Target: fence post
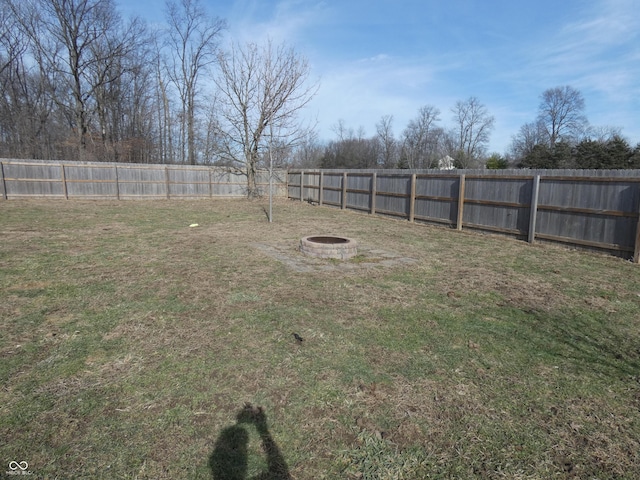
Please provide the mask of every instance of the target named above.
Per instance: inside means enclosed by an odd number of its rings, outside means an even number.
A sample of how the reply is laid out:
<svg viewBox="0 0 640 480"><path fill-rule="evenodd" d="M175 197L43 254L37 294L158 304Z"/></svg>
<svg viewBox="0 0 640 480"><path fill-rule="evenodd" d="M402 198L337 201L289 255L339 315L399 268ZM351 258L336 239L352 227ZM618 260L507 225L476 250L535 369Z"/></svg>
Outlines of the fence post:
<svg viewBox="0 0 640 480"><path fill-rule="evenodd" d="M117 165L114 165L115 177L115 182L116 196L117 200L120 200L119 185L118 170Z"/></svg>
<svg viewBox="0 0 640 480"><path fill-rule="evenodd" d="M300 201L303 202L304 200L304 170L301 170L300 173Z"/></svg>
<svg viewBox="0 0 640 480"><path fill-rule="evenodd" d="M212 170L210 167L208 170L209 188L209 195L210 199L212 198L213 194L212 175Z"/></svg>
<svg viewBox="0 0 640 480"><path fill-rule="evenodd" d="M528 242L533 243L535 239L535 233L537 217L537 212L539 192L540 179L540 175L535 175L533 179L532 192L532 197L530 211L530 217L528 237Z"/></svg>
<svg viewBox="0 0 640 480"><path fill-rule="evenodd" d="M60 164L61 172L61 182L62 182L65 199L69 200L68 199L68 192L66 179L65 174L65 168L64 164Z"/></svg>
<svg viewBox="0 0 640 480"><path fill-rule="evenodd" d="M639 216L636 231L634 250L634 254L633 261L635 263L640 263L640 201L639 204L638 208Z"/></svg>
<svg viewBox="0 0 640 480"><path fill-rule="evenodd" d="M322 171L320 171L319 186L319 205L322 206L323 204L323 188L324 172Z"/></svg>
<svg viewBox="0 0 640 480"><path fill-rule="evenodd" d="M414 222L415 208L416 183L416 178L417 178L414 172L411 176L410 194L409 217L409 222Z"/></svg>
<svg viewBox="0 0 640 480"><path fill-rule="evenodd" d="M4 172L4 167L2 162L0 162L0 175L2 182L1 181L2 191L2 198L7 201L8 197L6 187L5 177Z"/></svg>
<svg viewBox="0 0 640 480"><path fill-rule="evenodd" d="M464 199L465 197L465 174L460 174L459 181L459 191L458 202L457 225L457 230L462 230L463 224Z"/></svg>
<svg viewBox="0 0 640 480"><path fill-rule="evenodd" d="M284 185L284 196L286 200L290 200L289 191L289 178L290 174L289 170L285 170L284 180L285 178Z"/></svg>
<svg viewBox="0 0 640 480"><path fill-rule="evenodd" d="M347 176L347 172L343 172L342 196L342 203L341 207L343 210L346 209L347 201L347 183L348 179Z"/></svg>
<svg viewBox="0 0 640 480"><path fill-rule="evenodd" d="M165 167L165 175L166 195L166 199L170 199L170 180L168 167Z"/></svg>
<svg viewBox="0 0 640 480"><path fill-rule="evenodd" d="M371 196L371 208L370 212L372 215L375 214L376 210L376 204L377 182L377 174L375 171L372 175Z"/></svg>

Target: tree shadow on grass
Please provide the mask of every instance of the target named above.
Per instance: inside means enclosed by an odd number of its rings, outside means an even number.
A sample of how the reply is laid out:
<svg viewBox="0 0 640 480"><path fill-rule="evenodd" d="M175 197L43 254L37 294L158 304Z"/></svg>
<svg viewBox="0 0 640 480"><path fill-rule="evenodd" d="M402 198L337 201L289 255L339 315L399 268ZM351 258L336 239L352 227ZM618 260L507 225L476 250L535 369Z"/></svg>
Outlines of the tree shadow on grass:
<svg viewBox="0 0 640 480"><path fill-rule="evenodd" d="M262 407L254 407L250 404L245 404L236 417L237 423L224 429L220 434L217 440L216 445L209 459L209 465L214 480L291 480L288 467L277 445L268 430L266 416ZM267 460L267 470L256 476L247 479L249 433L244 425L254 425L260 437Z"/></svg>

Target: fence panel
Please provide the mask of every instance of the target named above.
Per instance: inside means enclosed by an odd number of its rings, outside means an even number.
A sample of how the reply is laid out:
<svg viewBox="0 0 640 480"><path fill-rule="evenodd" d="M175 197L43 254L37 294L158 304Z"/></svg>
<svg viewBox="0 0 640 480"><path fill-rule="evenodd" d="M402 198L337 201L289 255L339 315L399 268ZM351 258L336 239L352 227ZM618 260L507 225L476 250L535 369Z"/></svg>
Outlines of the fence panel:
<svg viewBox="0 0 640 480"><path fill-rule="evenodd" d="M377 174L376 197L376 203L375 208L378 213L395 216L408 217L410 212L411 179L410 176L405 176L389 175L381 173Z"/></svg>
<svg viewBox="0 0 640 480"><path fill-rule="evenodd" d="M342 206L342 188L343 174L324 173L323 178L323 204L338 206Z"/></svg>
<svg viewBox="0 0 640 480"><path fill-rule="evenodd" d="M371 207L371 200L372 182L373 176L370 174L356 174L347 176L347 192L346 207L358 210L370 211Z"/></svg>
<svg viewBox="0 0 640 480"><path fill-rule="evenodd" d="M633 252L635 243L635 235L638 222L638 206L640 202L640 193L637 180L627 179L565 178L546 177L542 180L540 187L536 236L541 239L556 240L571 244L570 238L579 244L590 246L594 244L602 245L606 248L626 252Z"/></svg>
<svg viewBox="0 0 640 480"><path fill-rule="evenodd" d="M29 196L52 196L64 198L109 198L126 199L149 198L208 198L212 196L237 197L247 196L247 187L246 176L237 171L221 167L104 163L61 162L18 160L0 160L0 199ZM274 171L274 195L287 196L286 181L286 172ZM259 193L268 194L269 173L261 170L256 173Z"/></svg>
<svg viewBox="0 0 640 480"><path fill-rule="evenodd" d="M517 235L526 235L529 221L530 204L532 192L532 177L466 176L465 188L463 225L467 227L485 229L503 233L509 233Z"/></svg>
<svg viewBox="0 0 640 480"><path fill-rule="evenodd" d="M211 182L209 169L171 168L167 168L168 180L170 187L170 196L181 198L205 198L211 196Z"/></svg>
<svg viewBox="0 0 640 480"><path fill-rule="evenodd" d="M158 168L143 166L135 166L127 165L118 168L118 181L120 194L120 198L126 199L130 198L134 199L143 197L150 198L169 198L170 192L168 191L167 174L167 168Z"/></svg>
<svg viewBox="0 0 640 480"><path fill-rule="evenodd" d="M13 163L3 163L4 179L7 197L48 196L65 197L65 188L62 165L58 164L28 163L21 162Z"/></svg>
<svg viewBox="0 0 640 480"><path fill-rule="evenodd" d="M321 174L318 172L311 172L305 175L305 188L303 198L305 200L313 202L320 202L320 180Z"/></svg>
<svg viewBox="0 0 640 480"><path fill-rule="evenodd" d="M459 180L457 175L417 175L416 180L415 203L415 211L414 216L415 220L448 224L455 224L457 215L457 207L459 187Z"/></svg>
<svg viewBox="0 0 640 480"><path fill-rule="evenodd" d="M300 199L301 197L301 172L293 173L293 172L288 175L287 194L289 198L293 198Z"/></svg>
<svg viewBox="0 0 640 480"><path fill-rule="evenodd" d="M116 170L115 167L106 165L70 165L64 164L67 193L68 197L117 198L118 194Z"/></svg>
<svg viewBox="0 0 640 480"><path fill-rule="evenodd" d="M245 177L235 172L220 170L221 171L214 170L211 175L212 187L212 196L233 197L242 197L247 195L247 182Z"/></svg>

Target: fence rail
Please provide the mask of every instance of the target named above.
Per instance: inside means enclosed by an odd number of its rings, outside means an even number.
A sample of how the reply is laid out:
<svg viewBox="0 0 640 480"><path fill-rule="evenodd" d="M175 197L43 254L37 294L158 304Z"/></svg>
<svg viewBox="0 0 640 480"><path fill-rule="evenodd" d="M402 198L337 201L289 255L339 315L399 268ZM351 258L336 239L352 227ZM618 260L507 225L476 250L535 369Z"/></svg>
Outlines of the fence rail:
<svg viewBox="0 0 640 480"><path fill-rule="evenodd" d="M372 171L303 170L288 172L288 196L295 199L382 215L404 218L412 222L434 223L448 225L460 231L464 228L506 234L532 242L540 240L608 251L640 263L640 170L627 171L543 170L528 171L518 170L495 173L484 171L459 171L444 173L440 171Z"/></svg>
<svg viewBox="0 0 640 480"><path fill-rule="evenodd" d="M200 166L63 162L12 160L0 160L0 199L39 196L66 198L121 199L161 199L184 198L188 199L218 197L242 197L247 195L246 177L236 171L227 168ZM274 195L286 197L286 171L274 171ZM259 171L257 177L258 188L264 193L268 191L269 175L267 171Z"/></svg>

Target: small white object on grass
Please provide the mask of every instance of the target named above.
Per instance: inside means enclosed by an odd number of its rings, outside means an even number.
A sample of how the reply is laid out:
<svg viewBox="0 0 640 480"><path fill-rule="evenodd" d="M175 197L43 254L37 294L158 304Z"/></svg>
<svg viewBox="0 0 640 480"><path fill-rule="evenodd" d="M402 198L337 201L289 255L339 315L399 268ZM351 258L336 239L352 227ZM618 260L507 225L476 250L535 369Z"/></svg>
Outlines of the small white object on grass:
<svg viewBox="0 0 640 480"><path fill-rule="evenodd" d="M190 224L189 227L197 227L200 225L196 223L192 223L194 224Z"/></svg>

